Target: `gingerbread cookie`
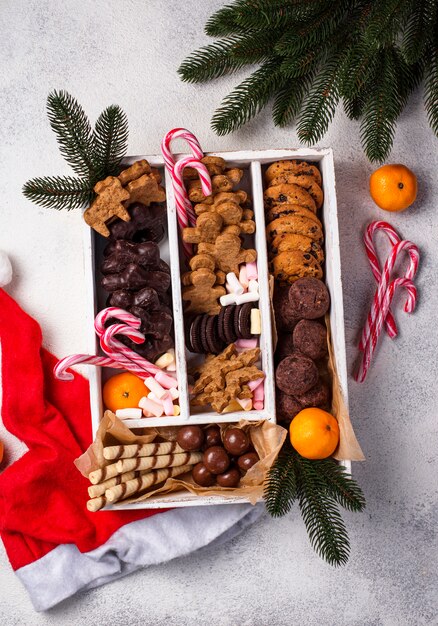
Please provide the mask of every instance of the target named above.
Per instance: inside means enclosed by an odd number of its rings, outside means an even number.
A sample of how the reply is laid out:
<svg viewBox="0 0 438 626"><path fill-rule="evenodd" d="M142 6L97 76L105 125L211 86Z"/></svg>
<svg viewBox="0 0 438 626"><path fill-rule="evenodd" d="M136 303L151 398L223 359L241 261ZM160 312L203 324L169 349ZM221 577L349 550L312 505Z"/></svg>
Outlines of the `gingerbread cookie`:
<svg viewBox="0 0 438 626"><path fill-rule="evenodd" d="M295 234L286 234L274 238L270 245L270 256L283 252L288 252L296 250L300 250L302 252L311 254L321 265L324 261L324 253L321 245L310 238L303 235Z"/></svg>
<svg viewBox="0 0 438 626"><path fill-rule="evenodd" d="M319 224L308 218L298 215L286 215L272 221L266 228L266 232L270 243L278 236L282 236L288 234L298 234L303 235L319 243L323 242L323 231Z"/></svg>
<svg viewBox="0 0 438 626"><path fill-rule="evenodd" d="M211 177L212 176L217 175L221 175L224 171L226 167L226 163L224 159L220 157L210 156L206 156L201 159L201 163L205 165ZM199 178L198 170L189 167L185 168L183 173L184 179L189 180L195 180Z"/></svg>
<svg viewBox="0 0 438 626"><path fill-rule="evenodd" d="M147 160L143 159L136 162L122 171L118 176L118 178L123 186L126 186L130 182L136 180L145 174L150 174L152 170Z"/></svg>
<svg viewBox="0 0 438 626"><path fill-rule="evenodd" d="M99 182L94 186L94 190L97 196L89 208L85 211L83 215L85 222L104 237L108 237L111 233L106 225L107 220L117 217L125 221L130 221L130 216L123 203L129 199L130 195L129 191L123 188L120 181L117 177L109 176L103 180Z"/></svg>
<svg viewBox="0 0 438 626"><path fill-rule="evenodd" d="M196 223L196 227L187 227L183 229L182 236L184 241L191 244L208 243L214 243L221 232L223 227L223 219L219 214L212 212L206 212L197 217Z"/></svg>
<svg viewBox="0 0 438 626"><path fill-rule="evenodd" d="M197 204L197 214L204 215L211 213L215 213L221 216L224 226L237 226L236 234L242 232L245 234L251 234L255 232L255 223L252 218L253 216L253 212L246 209L245 210L238 204L232 201L223 201L218 204L214 203L210 205L202 204Z"/></svg>
<svg viewBox="0 0 438 626"><path fill-rule="evenodd" d="M191 285L184 288L182 292L182 300L189 302L185 312L198 313L207 313L211 315L218 314L221 308L217 300L227 292L222 286L215 285L216 281L216 277L215 273L205 268L201 268L192 272L190 277Z"/></svg>
<svg viewBox="0 0 438 626"><path fill-rule="evenodd" d="M215 264L217 268L226 273L233 272L238 276L239 270L239 265L243 263L252 262L256 260L257 254L254 249L242 249L241 245L241 241L238 235L231 233L223 233L216 238L215 244L205 243L199 243L198 250L198 254L207 254L215 259Z"/></svg>
<svg viewBox="0 0 438 626"><path fill-rule="evenodd" d="M165 189L159 185L154 175L152 174L144 174L139 178L131 181L126 185L126 189L129 193L129 199L126 205L128 206L134 203L140 203L148 207L153 202L164 202L166 198Z"/></svg>
<svg viewBox="0 0 438 626"><path fill-rule="evenodd" d="M276 204L282 203L297 204L306 207L316 214L316 206L315 202L309 193L300 186L292 184L282 184L267 188L264 194L264 198L265 208L270 209Z"/></svg>
<svg viewBox="0 0 438 626"><path fill-rule="evenodd" d="M320 172L316 166L303 162L299 162L295 160L282 160L271 164L267 169L265 173L265 179L268 184L271 184L271 181L280 176L290 174L312 176L317 184L321 185L322 181Z"/></svg>
<svg viewBox="0 0 438 626"><path fill-rule="evenodd" d="M213 202L213 197L218 193L231 191L234 185L240 181L243 175L243 171L236 168L228 170L221 174L211 177L212 191L212 196L205 196L202 191L202 186L200 180L189 181L188 188L188 195L191 202L198 203L206 202L211 203Z"/></svg>
<svg viewBox="0 0 438 626"><path fill-rule="evenodd" d="M303 277L311 276L317 278L321 278L323 274L321 266L311 254L302 252L298 250L283 252L275 256L271 262L271 270L276 280L284 284L293 282Z"/></svg>
<svg viewBox="0 0 438 626"><path fill-rule="evenodd" d="M271 187L283 184L296 184L306 190L311 196L315 202L317 210L321 208L323 203L323 193L321 188L312 176L306 176L308 175L290 173L285 175L279 176L275 178L271 181L269 186Z"/></svg>

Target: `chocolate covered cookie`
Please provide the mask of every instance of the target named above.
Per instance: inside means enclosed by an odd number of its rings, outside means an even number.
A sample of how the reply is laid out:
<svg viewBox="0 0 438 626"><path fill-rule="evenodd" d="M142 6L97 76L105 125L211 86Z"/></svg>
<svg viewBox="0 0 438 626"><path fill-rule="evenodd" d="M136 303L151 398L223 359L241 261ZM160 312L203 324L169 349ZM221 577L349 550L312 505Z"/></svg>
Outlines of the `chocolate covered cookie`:
<svg viewBox="0 0 438 626"><path fill-rule="evenodd" d="M319 375L318 370L314 362L309 357L295 353L285 358L278 365L275 374L276 384L281 391L290 395L298 395L306 393L310 389L317 383Z"/></svg>
<svg viewBox="0 0 438 626"><path fill-rule="evenodd" d="M325 356L328 350L327 343L327 332L325 327L318 322L310 320L304 319L295 326L293 333L293 343L295 348L307 356L315 360L319 359Z"/></svg>
<svg viewBox="0 0 438 626"><path fill-rule="evenodd" d="M278 422L288 426L292 420L303 408L296 398L281 391L277 389L276 392L276 417Z"/></svg>
<svg viewBox="0 0 438 626"><path fill-rule="evenodd" d="M279 362L294 352L293 333L281 333L278 337L277 347L275 353L275 358L276 362Z"/></svg>
<svg viewBox="0 0 438 626"><path fill-rule="evenodd" d="M316 384L306 392L295 397L295 400L298 401L302 408L313 407L323 408L327 410L329 409L330 397L330 390L328 385L320 379Z"/></svg>
<svg viewBox="0 0 438 626"><path fill-rule="evenodd" d="M311 277L306 277L296 281L289 289L289 299L291 314L297 317L307 319L316 319L324 316L328 311L330 304L330 297L327 288L323 282L317 278Z"/></svg>
<svg viewBox="0 0 438 626"><path fill-rule="evenodd" d="M293 329L298 322L300 318L292 313L292 308L289 301L289 286L283 287L276 284L274 289L273 300L273 305L277 330L291 333Z"/></svg>

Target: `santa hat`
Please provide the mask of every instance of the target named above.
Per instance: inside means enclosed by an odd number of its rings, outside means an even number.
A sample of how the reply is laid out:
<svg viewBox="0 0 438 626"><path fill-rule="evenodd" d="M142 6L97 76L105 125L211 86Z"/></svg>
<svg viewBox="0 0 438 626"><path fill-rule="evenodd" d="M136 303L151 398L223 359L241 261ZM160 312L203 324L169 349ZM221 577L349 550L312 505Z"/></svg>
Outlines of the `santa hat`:
<svg viewBox="0 0 438 626"><path fill-rule="evenodd" d="M41 331L37 322L24 312L10 296L0 289L0 336L2 363L2 420L7 430L27 445L29 451L0 474L0 533L13 569L26 588L37 611L45 610L79 591L99 586L145 566L156 564L187 554L212 542L225 541L241 531L261 515L261 506L229 505L168 510L106 511L91 513L86 510L88 481L78 473L72 463L91 443L91 426L88 381L76 374L73 382L61 382L53 377L53 368L58 359L41 347Z"/></svg>

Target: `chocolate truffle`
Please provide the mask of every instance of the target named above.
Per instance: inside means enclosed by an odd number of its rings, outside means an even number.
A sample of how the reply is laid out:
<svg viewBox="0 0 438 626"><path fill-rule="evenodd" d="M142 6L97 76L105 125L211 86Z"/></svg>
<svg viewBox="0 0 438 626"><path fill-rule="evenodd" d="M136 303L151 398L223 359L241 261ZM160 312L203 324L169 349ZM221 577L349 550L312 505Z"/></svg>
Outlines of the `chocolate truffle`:
<svg viewBox="0 0 438 626"><path fill-rule="evenodd" d="M289 425L293 418L304 408L297 399L293 396L286 394L281 391L277 389L276 394L276 413L277 421L285 425Z"/></svg>
<svg viewBox="0 0 438 626"><path fill-rule="evenodd" d="M299 320L299 316L293 314L289 299L289 286L283 287L275 285L273 299L273 305L275 316L277 331L291 332Z"/></svg>
<svg viewBox="0 0 438 626"><path fill-rule="evenodd" d="M203 456L203 462L206 467L211 473L216 475L224 473L228 468L230 464L230 459L227 453L223 447L219 446L213 446L206 449Z"/></svg>
<svg viewBox="0 0 438 626"><path fill-rule="evenodd" d="M217 446L221 446L222 444L220 429L218 426L210 426L204 430L205 440L205 445L208 449L208 447Z"/></svg>
<svg viewBox="0 0 438 626"><path fill-rule="evenodd" d="M314 362L309 357L296 353L282 360L277 367L275 374L276 384L281 391L290 395L296 395L303 394L316 384L318 380L318 370Z"/></svg>
<svg viewBox="0 0 438 626"><path fill-rule="evenodd" d="M192 471L192 475L193 479L197 484L201 486L206 487L212 486L215 482L215 475L210 472L202 462L200 462L193 467Z"/></svg>
<svg viewBox="0 0 438 626"><path fill-rule="evenodd" d="M294 347L302 353L315 360L324 357L327 353L327 332L325 327L318 322L304 319L298 323L293 332L293 341Z"/></svg>
<svg viewBox="0 0 438 626"><path fill-rule="evenodd" d="M204 440L204 435L203 431L199 426L193 425L180 427L177 436L177 442L184 450L189 451L193 451L198 450L202 447Z"/></svg>
<svg viewBox="0 0 438 626"><path fill-rule="evenodd" d="M249 470L252 466L256 464L259 460L257 453L253 452L248 453L244 454L239 457L237 462L238 466L241 470L245 472Z"/></svg>
<svg viewBox="0 0 438 626"><path fill-rule="evenodd" d="M312 407L325 408L329 408L330 394L330 390L328 386L325 382L319 381L312 388L305 393L297 396L296 399L302 406L303 408Z"/></svg>
<svg viewBox="0 0 438 626"><path fill-rule="evenodd" d="M225 472L221 474L217 475L216 480L217 478L217 484L223 487L233 488L237 486L240 480L240 472L235 467L231 467Z"/></svg>
<svg viewBox="0 0 438 626"><path fill-rule="evenodd" d="M309 319L316 319L324 316L329 309L330 301L330 297L326 286L321 280L311 277L305 277L297 280L290 286L288 294L290 307L290 315L300 318Z"/></svg>
<svg viewBox="0 0 438 626"><path fill-rule="evenodd" d="M250 445L250 441L249 438L243 430L239 428L230 428L225 431L223 442L225 448L230 454L234 455L239 456L245 453L248 449Z"/></svg>

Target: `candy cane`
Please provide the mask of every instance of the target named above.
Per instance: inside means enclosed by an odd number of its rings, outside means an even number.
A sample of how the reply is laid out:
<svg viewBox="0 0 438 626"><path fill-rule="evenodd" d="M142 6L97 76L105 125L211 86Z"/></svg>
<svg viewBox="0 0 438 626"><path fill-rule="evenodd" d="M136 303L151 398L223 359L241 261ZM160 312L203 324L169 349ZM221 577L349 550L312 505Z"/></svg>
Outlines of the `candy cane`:
<svg viewBox="0 0 438 626"><path fill-rule="evenodd" d="M57 379L65 381L69 381L74 379L73 374L66 372L66 370L74 365L83 364L114 368L115 369L124 369L124 366L111 358L81 354L77 354L66 357L58 362L54 368L54 374Z"/></svg>
<svg viewBox="0 0 438 626"><path fill-rule="evenodd" d="M203 158L203 151L196 137L188 130L183 128L175 128L168 132L163 139L161 144L161 148L166 167L171 175L175 163L175 159L171 151L170 146L173 140L179 138L184 139L188 144L194 157L199 160Z"/></svg>
<svg viewBox="0 0 438 626"><path fill-rule="evenodd" d="M212 192L211 179L208 171L205 165L192 157L185 157L178 161L175 165L172 172L172 178L177 210L187 212L189 222L193 227L196 223L196 216L191 203L188 197L183 178L183 170L187 167L191 167L197 170L200 178L202 191L205 196L209 196Z"/></svg>
<svg viewBox="0 0 438 626"><path fill-rule="evenodd" d="M405 307L406 310L415 305L417 293L416 288L412 280L405 277L394 279L389 285L384 295L378 312L371 325L369 338L364 348L364 353L360 364L355 376L355 380L360 383L365 380L377 342L396 290L400 287L406 288L408 292L408 296Z"/></svg>
<svg viewBox="0 0 438 626"><path fill-rule="evenodd" d="M374 235L377 230L382 230L385 234L393 246L400 242L401 238L397 232L388 222L382 221L375 221L368 225L364 235L364 240L367 256L370 263L371 269L377 283L381 281L381 266L374 245ZM385 321L386 332L390 338L394 338L398 333L395 321L390 310ZM405 275L408 278L413 278L410 272L412 264ZM364 342L361 338L360 349Z"/></svg>
<svg viewBox="0 0 438 626"><path fill-rule="evenodd" d="M107 307L98 313L95 319L94 325L96 333L100 338L106 331L105 323L110 318L116 319L121 321L135 329L139 329L141 325L141 320L135 316L123 309L115 307Z"/></svg>
<svg viewBox="0 0 438 626"><path fill-rule="evenodd" d="M419 261L419 251L417 246L411 242L406 241L400 241L394 245L384 265L372 305L363 329L359 347L360 350L364 350L371 334L371 329L374 320L379 313L383 299L387 291L391 274L401 252L405 250L409 253L410 259L409 266L404 277L408 279L413 279L418 269ZM415 297L408 290L408 298L405 305L405 311L409 313L413 311L415 307ZM391 326L392 330L396 334L389 335L393 337L397 335L397 329L394 322Z"/></svg>
<svg viewBox="0 0 438 626"><path fill-rule="evenodd" d="M129 337L134 342L138 344L142 343L145 339L144 335L139 331L123 324L113 324L106 329L100 340L100 344L103 351L111 358L124 365L126 369L142 378L147 378L150 374L154 375L161 370L160 368L151 363L123 344L114 337L119 334Z"/></svg>

